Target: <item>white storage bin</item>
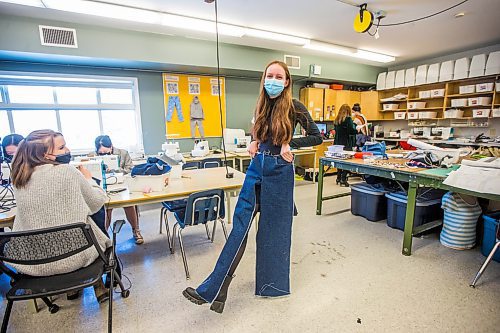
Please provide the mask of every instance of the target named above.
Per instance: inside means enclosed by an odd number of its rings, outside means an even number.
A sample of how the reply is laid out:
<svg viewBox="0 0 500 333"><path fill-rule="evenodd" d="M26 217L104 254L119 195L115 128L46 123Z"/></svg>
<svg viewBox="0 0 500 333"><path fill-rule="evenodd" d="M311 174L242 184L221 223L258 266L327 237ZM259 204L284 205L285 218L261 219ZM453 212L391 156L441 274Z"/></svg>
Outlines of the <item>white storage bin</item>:
<svg viewBox="0 0 500 333"><path fill-rule="evenodd" d="M386 110L398 110L399 106L399 104L393 103L386 103L388 104L383 104L383 108L384 112Z"/></svg>
<svg viewBox="0 0 500 333"><path fill-rule="evenodd" d="M382 72L384 73L379 73L377 78L376 89L379 90L384 90L385 88L386 76L386 72Z"/></svg>
<svg viewBox="0 0 500 333"><path fill-rule="evenodd" d="M418 119L419 117L419 112L408 112L408 119Z"/></svg>
<svg viewBox="0 0 500 333"><path fill-rule="evenodd" d="M452 99L451 102L451 106L454 107L464 107L468 105L468 100L466 98L462 98L460 99Z"/></svg>
<svg viewBox="0 0 500 333"><path fill-rule="evenodd" d="M475 86L476 92L488 92L493 91L493 83L479 83L481 84L476 84L476 88Z"/></svg>
<svg viewBox="0 0 500 333"><path fill-rule="evenodd" d="M386 78L385 89L390 89L394 88L395 82L395 71L389 71L387 74Z"/></svg>
<svg viewBox="0 0 500 333"><path fill-rule="evenodd" d="M133 177L129 175L125 176L125 184L127 185L130 192L161 192L167 187L170 173L159 175L151 175L135 176Z"/></svg>
<svg viewBox="0 0 500 333"><path fill-rule="evenodd" d="M473 98L468 98L468 104L469 106L484 105L490 105L491 103L492 98L490 97L475 97Z"/></svg>
<svg viewBox="0 0 500 333"><path fill-rule="evenodd" d="M481 54L473 56L470 67L469 76L470 78L475 77L484 76L486 64L486 54Z"/></svg>
<svg viewBox="0 0 500 333"><path fill-rule="evenodd" d="M445 91L445 89L435 89L431 90L431 97L444 97Z"/></svg>
<svg viewBox="0 0 500 333"><path fill-rule="evenodd" d="M429 83L433 83L438 82L440 66L440 63L435 63L437 64L431 64L428 69L427 74L426 82Z"/></svg>
<svg viewBox="0 0 500 333"><path fill-rule="evenodd" d="M328 151L332 153L341 153L343 151L344 147L344 145L330 145L332 146L328 146Z"/></svg>
<svg viewBox="0 0 500 333"><path fill-rule="evenodd" d="M496 117L494 118L500 117L500 108L495 108L497 109L493 109L492 112L492 117Z"/></svg>
<svg viewBox="0 0 500 333"><path fill-rule="evenodd" d="M489 117L491 109L473 109L473 118L485 118Z"/></svg>
<svg viewBox="0 0 500 333"><path fill-rule="evenodd" d="M486 63L485 75L493 75L500 74L500 51L494 51L496 52L491 52L488 57L488 59Z"/></svg>
<svg viewBox="0 0 500 333"><path fill-rule="evenodd" d="M463 118L463 114L464 112L463 110L455 109L444 110L444 118Z"/></svg>
<svg viewBox="0 0 500 333"><path fill-rule="evenodd" d="M407 105L408 109L416 109L425 108L426 104L426 102L408 102Z"/></svg>
<svg viewBox="0 0 500 333"><path fill-rule="evenodd" d="M425 84L426 82L427 77L428 65L421 65L417 67L415 82L416 86L417 85Z"/></svg>
<svg viewBox="0 0 500 333"><path fill-rule="evenodd" d="M416 85L415 84L415 78L416 74L415 72L415 68L410 68L405 70L405 86L407 87Z"/></svg>
<svg viewBox="0 0 500 333"><path fill-rule="evenodd" d="M399 70L396 72L395 81L395 88L405 87L405 71L403 70Z"/></svg>
<svg viewBox="0 0 500 333"><path fill-rule="evenodd" d="M430 98L431 96L431 90L427 90L423 91L419 91L419 98Z"/></svg>
<svg viewBox="0 0 500 333"><path fill-rule="evenodd" d="M464 86L459 86L459 93L461 94L474 93L475 91L475 85L462 85Z"/></svg>
<svg viewBox="0 0 500 333"><path fill-rule="evenodd" d="M441 63L441 64L439 76L439 82L441 82L448 81L453 79L454 61L448 61Z"/></svg>
<svg viewBox="0 0 500 333"><path fill-rule="evenodd" d="M435 111L422 111L424 112L419 112L419 119L427 119L436 118L437 114L437 112Z"/></svg>
<svg viewBox="0 0 500 333"><path fill-rule="evenodd" d="M405 119L406 117L406 112L394 112L394 119Z"/></svg>
<svg viewBox="0 0 500 333"><path fill-rule="evenodd" d="M454 68L454 72L453 79L455 80L467 78L469 72L470 64L469 57L468 59L467 57L456 60Z"/></svg>

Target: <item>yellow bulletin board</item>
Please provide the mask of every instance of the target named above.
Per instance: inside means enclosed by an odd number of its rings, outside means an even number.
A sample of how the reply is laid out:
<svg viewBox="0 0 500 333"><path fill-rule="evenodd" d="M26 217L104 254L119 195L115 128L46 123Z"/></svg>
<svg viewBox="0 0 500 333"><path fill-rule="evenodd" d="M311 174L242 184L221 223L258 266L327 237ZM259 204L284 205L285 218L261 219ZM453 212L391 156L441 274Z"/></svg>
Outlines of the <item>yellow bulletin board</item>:
<svg viewBox="0 0 500 333"><path fill-rule="evenodd" d="M163 73L163 83L166 129L166 133L174 138L189 138L218 137L222 136L222 132L220 122L220 118L217 77L189 75ZM225 89L225 82L224 78L220 78L220 89L222 109L222 116L223 126L226 127L226 112Z"/></svg>

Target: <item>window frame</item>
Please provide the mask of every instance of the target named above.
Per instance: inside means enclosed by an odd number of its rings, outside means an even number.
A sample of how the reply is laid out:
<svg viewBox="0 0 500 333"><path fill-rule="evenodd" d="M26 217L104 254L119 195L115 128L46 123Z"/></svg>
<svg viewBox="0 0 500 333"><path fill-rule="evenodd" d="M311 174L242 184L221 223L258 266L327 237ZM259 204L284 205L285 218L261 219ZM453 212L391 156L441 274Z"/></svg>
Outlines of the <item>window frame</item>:
<svg viewBox="0 0 500 333"><path fill-rule="evenodd" d="M33 110L54 110L56 117L58 130L64 134L61 124L59 110L97 110L99 117L99 127L101 134L108 134L103 132L103 125L101 112L104 110L121 110L134 111L136 136L136 143L135 147L131 147L131 152L143 152L144 148L142 128L140 104L137 77L108 76L96 75L70 74L29 72L9 71L0 71L0 92L1 96L0 109L6 111L9 124L10 132L14 134L15 126L13 119L12 111ZM54 104L28 103L11 103L9 97L7 85L51 86L54 94ZM96 96L97 104L59 104L57 100L57 96L55 87L71 87L96 88ZM101 103L100 88L132 89L132 104L117 104ZM86 149L72 149L72 153L79 154L90 152Z"/></svg>

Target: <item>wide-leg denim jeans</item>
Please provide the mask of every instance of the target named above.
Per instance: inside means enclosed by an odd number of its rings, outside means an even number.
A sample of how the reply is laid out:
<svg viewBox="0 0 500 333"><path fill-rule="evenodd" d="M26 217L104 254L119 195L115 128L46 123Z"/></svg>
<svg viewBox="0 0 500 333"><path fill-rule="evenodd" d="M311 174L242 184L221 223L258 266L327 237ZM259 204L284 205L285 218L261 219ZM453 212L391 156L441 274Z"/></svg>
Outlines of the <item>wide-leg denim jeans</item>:
<svg viewBox="0 0 500 333"><path fill-rule="evenodd" d="M177 95L170 95L168 98L167 110L166 119L169 123L172 119L174 108L176 108L179 122L183 122L184 120L182 109L179 96Z"/></svg>
<svg viewBox="0 0 500 333"><path fill-rule="evenodd" d="M207 278L196 290L201 297L210 303L216 298L220 291L226 276L233 273L241 257L257 206L260 211L260 215L256 243L256 277L255 294L259 296L267 296L272 297L290 294L290 256L292 221L294 210L293 196L294 186L294 164L287 162L280 156L268 155L260 152L252 160L246 174L245 180L236 205L233 218L233 228L224 247L213 271ZM257 202L257 192L260 188L260 202Z"/></svg>

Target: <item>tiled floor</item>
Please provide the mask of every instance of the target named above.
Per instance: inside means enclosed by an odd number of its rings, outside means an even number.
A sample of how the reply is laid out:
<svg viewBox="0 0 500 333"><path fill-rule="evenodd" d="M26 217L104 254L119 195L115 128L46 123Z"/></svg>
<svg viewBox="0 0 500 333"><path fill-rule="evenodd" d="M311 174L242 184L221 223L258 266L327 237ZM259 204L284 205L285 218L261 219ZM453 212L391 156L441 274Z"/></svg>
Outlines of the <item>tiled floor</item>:
<svg viewBox="0 0 500 333"><path fill-rule="evenodd" d="M141 224L146 243L140 246L134 245L128 225L119 235L118 252L125 266L124 272L133 283L130 297L122 300L117 293L114 305L114 331L119 332L395 332L495 332L500 328L500 263L492 262L476 289L469 288L468 283L484 260L478 249L467 251L454 251L441 246L435 234L415 239L413 257L401 256L402 232L388 228L384 222L373 223L345 212L337 214L332 212L349 208L350 196L326 202L323 216L315 216L316 187L309 182L299 182L296 187L296 200L300 215L294 220L292 252L292 296L278 299L264 299L253 296L255 257L255 228L252 229L247 251L236 273L224 313L220 315L210 311L208 306L197 306L184 299L181 293L186 286L195 286L203 280L211 270L224 243L222 231L219 227L214 245L207 240L203 226L184 231L184 238L192 279L186 281L180 251L172 255L168 251L165 234L158 234L159 209L142 211ZM35 315L26 302L15 303L9 328L11 332L102 332L106 330L107 305L97 305L92 290L88 289L79 301L67 301L62 295L57 301L62 310L52 316L45 308ZM333 177L326 180L325 190L329 192L346 191L335 186ZM3 275L0 279L0 294L5 294L8 281ZM0 311L4 311L6 302L2 299ZM117 210L115 218L122 213Z"/></svg>

